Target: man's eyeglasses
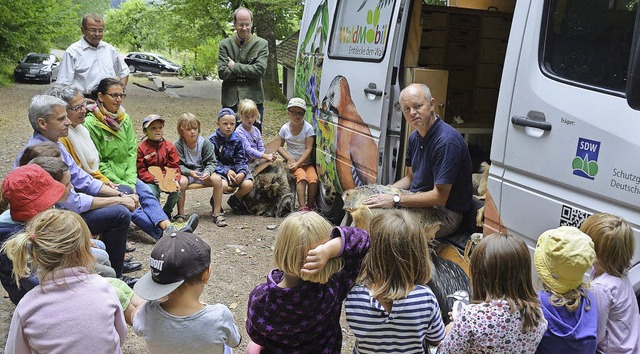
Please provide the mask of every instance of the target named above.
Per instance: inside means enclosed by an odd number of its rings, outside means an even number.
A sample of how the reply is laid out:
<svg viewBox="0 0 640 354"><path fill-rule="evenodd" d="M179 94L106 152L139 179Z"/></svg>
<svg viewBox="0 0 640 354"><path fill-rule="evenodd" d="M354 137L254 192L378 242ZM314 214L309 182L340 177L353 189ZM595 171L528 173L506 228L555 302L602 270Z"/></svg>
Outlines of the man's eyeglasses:
<svg viewBox="0 0 640 354"><path fill-rule="evenodd" d="M252 23L237 23L236 26L240 28L250 28L252 27Z"/></svg>
<svg viewBox="0 0 640 354"><path fill-rule="evenodd" d="M89 28L85 28L89 33L94 34L100 33L104 33L104 29Z"/></svg>
<svg viewBox="0 0 640 354"><path fill-rule="evenodd" d="M84 101L80 104L72 107L67 107L67 110L76 112L80 112L82 109L86 109L87 105L86 101Z"/></svg>
<svg viewBox="0 0 640 354"><path fill-rule="evenodd" d="M105 94L115 99L119 99L117 98L123 99L127 97L127 95L123 93L107 93Z"/></svg>
<svg viewBox="0 0 640 354"><path fill-rule="evenodd" d="M306 112L304 111L300 111L288 110L289 113L296 116L304 116Z"/></svg>

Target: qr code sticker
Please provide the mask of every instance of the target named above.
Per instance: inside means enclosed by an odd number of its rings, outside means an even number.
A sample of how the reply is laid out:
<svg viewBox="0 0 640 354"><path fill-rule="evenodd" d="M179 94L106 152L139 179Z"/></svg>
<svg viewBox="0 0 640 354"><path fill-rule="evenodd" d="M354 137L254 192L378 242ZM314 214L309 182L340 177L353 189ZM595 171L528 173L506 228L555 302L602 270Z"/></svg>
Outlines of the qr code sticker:
<svg viewBox="0 0 640 354"><path fill-rule="evenodd" d="M571 226L579 228L582 224L591 214L581 210L565 205L563 205L561 213L560 226Z"/></svg>

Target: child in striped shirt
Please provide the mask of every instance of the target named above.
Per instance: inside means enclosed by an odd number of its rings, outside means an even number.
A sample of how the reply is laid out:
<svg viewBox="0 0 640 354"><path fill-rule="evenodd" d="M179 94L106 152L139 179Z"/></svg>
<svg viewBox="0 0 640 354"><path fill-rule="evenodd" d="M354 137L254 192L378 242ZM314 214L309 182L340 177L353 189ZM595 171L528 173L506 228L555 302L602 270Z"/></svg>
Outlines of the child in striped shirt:
<svg viewBox="0 0 640 354"><path fill-rule="evenodd" d="M426 344L436 346L446 336L438 303L434 294L426 284L430 279L430 262L426 235L421 223L405 210L393 210L373 218L371 222L370 250L364 258L358 284L348 294L345 304L346 317L349 325L356 337L355 353L378 353L382 352L421 353L426 352Z"/></svg>

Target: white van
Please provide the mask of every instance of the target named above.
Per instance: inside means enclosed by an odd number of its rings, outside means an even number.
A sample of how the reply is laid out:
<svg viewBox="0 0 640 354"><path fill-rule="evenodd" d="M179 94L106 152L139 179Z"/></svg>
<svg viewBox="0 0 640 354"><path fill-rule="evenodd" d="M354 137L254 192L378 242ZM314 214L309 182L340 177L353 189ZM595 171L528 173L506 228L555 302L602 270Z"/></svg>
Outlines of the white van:
<svg viewBox="0 0 640 354"><path fill-rule="evenodd" d="M399 109L398 96L402 88L413 82L426 83L432 90L440 117L462 133L469 145L475 167L490 154L489 198L485 210L485 233L503 230L522 236L533 250L538 236L545 230L563 225L579 226L586 217L596 212L608 212L621 216L631 224L636 235L640 236L640 113L631 107L640 108L640 47L632 42L639 37L636 0L449 0L447 5L426 5L448 1L373 0L307 0L302 21L296 68L295 95L305 99L310 106L306 119L317 129L316 164L320 181L319 205L326 216L338 221L342 214L341 193L358 185L374 183L390 184L403 175L405 142L409 132ZM636 292L640 293L640 241L638 236L630 279Z"/></svg>

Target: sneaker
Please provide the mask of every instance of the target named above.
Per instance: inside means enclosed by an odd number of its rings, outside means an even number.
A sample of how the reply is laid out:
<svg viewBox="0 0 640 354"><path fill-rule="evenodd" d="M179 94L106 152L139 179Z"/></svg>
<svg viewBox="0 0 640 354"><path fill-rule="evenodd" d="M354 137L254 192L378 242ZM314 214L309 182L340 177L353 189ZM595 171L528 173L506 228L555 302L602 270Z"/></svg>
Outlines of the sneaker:
<svg viewBox="0 0 640 354"><path fill-rule="evenodd" d="M194 213L195 214L191 214L184 226L181 227L178 231L190 233L193 233L197 227L199 223L199 215Z"/></svg>

